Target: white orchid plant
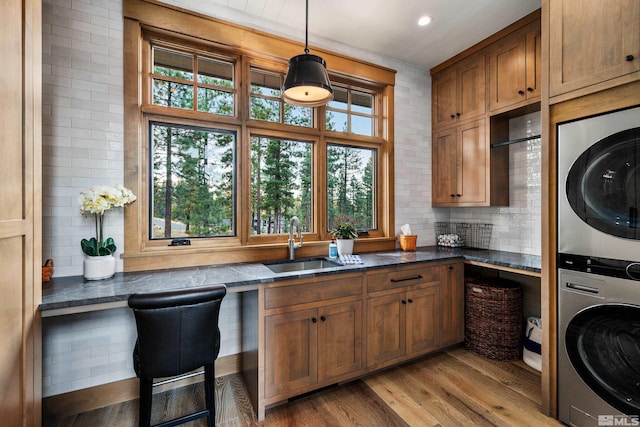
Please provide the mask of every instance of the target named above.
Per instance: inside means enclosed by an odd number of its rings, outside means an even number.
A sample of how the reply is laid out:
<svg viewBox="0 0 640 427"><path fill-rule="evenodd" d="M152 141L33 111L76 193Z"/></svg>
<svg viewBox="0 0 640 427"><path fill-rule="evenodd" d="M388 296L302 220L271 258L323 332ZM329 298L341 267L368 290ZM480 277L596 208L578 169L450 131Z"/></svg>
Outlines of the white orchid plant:
<svg viewBox="0 0 640 427"><path fill-rule="evenodd" d="M79 201L81 206L81 213L84 215L93 215L95 219L95 237L81 240L81 246L84 253L89 256L105 256L112 255L117 250L114 240L111 238L104 239L103 230L104 215L107 211L117 207L122 207L136 200L136 197L132 191L120 185L116 185L115 187L103 186L92 187L87 191L80 193Z"/></svg>

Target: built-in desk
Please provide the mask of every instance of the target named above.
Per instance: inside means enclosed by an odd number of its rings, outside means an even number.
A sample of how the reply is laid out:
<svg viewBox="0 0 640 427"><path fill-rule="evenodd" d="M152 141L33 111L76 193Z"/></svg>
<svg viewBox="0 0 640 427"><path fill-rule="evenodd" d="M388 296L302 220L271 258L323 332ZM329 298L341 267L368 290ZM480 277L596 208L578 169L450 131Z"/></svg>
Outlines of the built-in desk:
<svg viewBox="0 0 640 427"><path fill-rule="evenodd" d="M91 311L126 306L126 301L129 295L135 292L149 292L181 288L190 288L224 283L230 293L256 290L260 284L281 280L329 275L398 265L463 258L465 263L540 277L540 256L490 250L477 250L431 247L421 247L412 252L394 251L360 254L364 264L335 267L303 272L274 273L261 263L245 263L126 273L117 273L113 278L99 281L87 281L81 276L73 276L57 278L43 284L42 301L39 308L43 317Z"/></svg>

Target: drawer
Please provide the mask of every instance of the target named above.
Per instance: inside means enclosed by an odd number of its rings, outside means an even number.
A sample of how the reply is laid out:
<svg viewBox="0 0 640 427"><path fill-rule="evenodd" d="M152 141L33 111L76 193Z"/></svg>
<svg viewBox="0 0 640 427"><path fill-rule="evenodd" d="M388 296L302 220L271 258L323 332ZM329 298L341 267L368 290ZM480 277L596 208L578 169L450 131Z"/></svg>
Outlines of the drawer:
<svg viewBox="0 0 640 427"><path fill-rule="evenodd" d="M362 277L359 273L357 276L333 276L329 279L323 280L317 280L306 283L299 282L289 285L265 289L265 309L269 309L338 298L362 295Z"/></svg>
<svg viewBox="0 0 640 427"><path fill-rule="evenodd" d="M423 266L414 268L401 268L396 270L383 273L367 275L367 292L375 292L427 283L439 284L440 278L440 270L439 266Z"/></svg>

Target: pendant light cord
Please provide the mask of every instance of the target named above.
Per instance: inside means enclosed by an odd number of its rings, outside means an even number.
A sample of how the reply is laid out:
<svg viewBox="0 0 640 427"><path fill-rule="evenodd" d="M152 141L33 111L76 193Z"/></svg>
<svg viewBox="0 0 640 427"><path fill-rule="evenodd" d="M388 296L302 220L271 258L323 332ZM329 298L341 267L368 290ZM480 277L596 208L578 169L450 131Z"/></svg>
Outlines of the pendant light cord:
<svg viewBox="0 0 640 427"><path fill-rule="evenodd" d="M306 9L305 28L305 51L304 49L305 54L308 54L309 53L308 44L308 21L309 17L308 6L308 0L306 0Z"/></svg>

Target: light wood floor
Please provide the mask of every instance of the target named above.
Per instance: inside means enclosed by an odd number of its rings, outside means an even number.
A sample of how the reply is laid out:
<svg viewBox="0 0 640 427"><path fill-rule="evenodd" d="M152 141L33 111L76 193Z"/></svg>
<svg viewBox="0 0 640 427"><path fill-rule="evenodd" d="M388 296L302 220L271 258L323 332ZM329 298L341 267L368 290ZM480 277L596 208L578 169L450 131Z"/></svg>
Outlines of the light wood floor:
<svg viewBox="0 0 640 427"><path fill-rule="evenodd" d="M448 351L345 384L328 388L291 401L267 411L265 422L261 424L256 421L246 391L239 375L231 375L217 379L216 398L217 409L216 426L364 426L368 427L421 426L561 426L558 422L540 413L540 375L522 362L494 362L458 347ZM138 401L134 400L85 413L58 419L45 419L43 427L72 427L137 426ZM152 422L159 422L187 412L196 410L203 406L203 389L201 383L154 395ZM193 427L205 425L204 419L184 425Z"/></svg>

